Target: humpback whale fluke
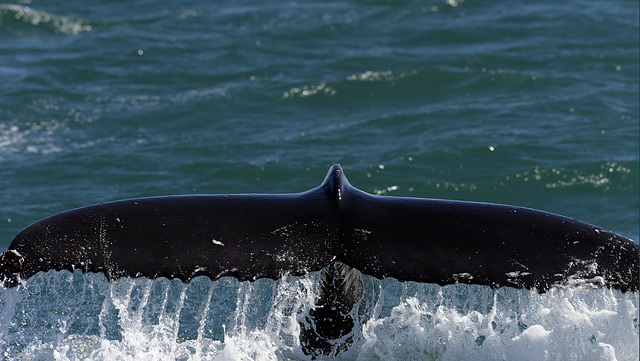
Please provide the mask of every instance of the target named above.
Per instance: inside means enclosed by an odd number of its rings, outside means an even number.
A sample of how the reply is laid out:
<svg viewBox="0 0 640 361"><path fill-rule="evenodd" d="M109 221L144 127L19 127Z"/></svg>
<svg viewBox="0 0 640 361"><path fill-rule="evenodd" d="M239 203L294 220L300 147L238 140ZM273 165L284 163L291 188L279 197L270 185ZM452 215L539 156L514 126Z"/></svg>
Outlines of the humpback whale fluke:
<svg viewBox="0 0 640 361"><path fill-rule="evenodd" d="M54 215L30 225L18 234L0 258L0 274L6 286L13 286L41 271L59 270L103 272L110 280L125 276L178 278L186 282L201 274L214 279L230 275L241 280L254 280L261 277L278 278L285 274L298 275L319 270L335 261L339 261L364 273L378 278L393 277L399 280L436 283L442 285L458 282L496 287L507 286L544 291L555 285L585 281L625 291L638 291L640 247L631 240L601 228L551 213L519 207L482 203L370 195L351 186L339 165L333 165L321 186L302 193L274 195L194 195L145 198L117 201L84 207Z"/></svg>
<svg viewBox="0 0 640 361"><path fill-rule="evenodd" d="M333 165L321 186L299 194L263 195L251 194L229 195L195 195L142 198L98 204L60 213L39 221L22 230L0 256L0 281L6 287L14 287L40 271L55 270L102 272L111 280L122 277L178 278L186 282L201 274L215 280L228 275L246 281L266 277L275 279L287 275L299 275L322 269L316 306L300 319L301 328L300 343L303 351L311 356L339 354L354 341L361 312L368 312L362 301L362 273L379 278L392 277L402 281L414 281L441 284L461 283L536 289L543 292L556 285L587 283L637 293L639 286L640 247L631 240L601 228L551 213L508 205L370 195L351 186L339 165Z"/></svg>

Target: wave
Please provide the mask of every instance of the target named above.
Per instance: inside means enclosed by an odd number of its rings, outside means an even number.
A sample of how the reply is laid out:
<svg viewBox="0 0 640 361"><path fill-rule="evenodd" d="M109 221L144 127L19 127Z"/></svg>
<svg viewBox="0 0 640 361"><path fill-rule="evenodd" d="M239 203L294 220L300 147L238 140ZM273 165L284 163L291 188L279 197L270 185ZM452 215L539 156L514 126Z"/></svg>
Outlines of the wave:
<svg viewBox="0 0 640 361"><path fill-rule="evenodd" d="M262 279L252 283L225 278L215 282L200 276L189 284L174 280L124 279L111 283L101 275L51 271L37 275L16 289L0 289L0 344L5 356L11 359L100 360L153 360L164 359L189 360L258 360L309 359L301 350L299 340L301 318L314 305L318 272L302 277L286 277L278 281ZM489 360L496 359L540 360L637 360L639 355L638 294L587 288L559 288L542 295L534 291L505 288L497 290L482 286L456 285L444 286L397 281L393 279L379 280L366 276L365 296L374 300L375 306L371 315L363 320L355 342L349 350L339 355L342 360L423 359Z"/></svg>
<svg viewBox="0 0 640 361"><path fill-rule="evenodd" d="M91 24L84 20L50 13L34 9L28 6L13 4L0 4L0 33L7 33L10 35L21 37L36 37L45 34L58 34L75 35L93 30Z"/></svg>

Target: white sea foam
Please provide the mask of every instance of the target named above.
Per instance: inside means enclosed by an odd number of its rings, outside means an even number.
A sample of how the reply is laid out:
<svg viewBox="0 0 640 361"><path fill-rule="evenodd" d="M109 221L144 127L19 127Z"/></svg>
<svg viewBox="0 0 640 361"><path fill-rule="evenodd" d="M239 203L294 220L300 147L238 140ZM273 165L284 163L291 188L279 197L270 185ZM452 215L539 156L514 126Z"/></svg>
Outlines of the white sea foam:
<svg viewBox="0 0 640 361"><path fill-rule="evenodd" d="M39 274L17 289L0 289L0 353L6 359L87 360L287 360L310 359L301 352L299 337L301 316L312 306L316 293L317 272L301 277L288 277L278 281L263 279L253 283L227 278L214 282L200 276L189 284L174 280L123 279L109 284L103 276L53 271ZM534 291L505 288L495 291L486 287L462 285L441 286L367 278L366 293L377 302L374 313L364 320L358 340L339 359L352 360L637 360L639 355L638 294L599 289L565 288L539 294Z"/></svg>
<svg viewBox="0 0 640 361"><path fill-rule="evenodd" d="M3 19L8 19L12 17L18 20L35 27L40 26L51 28L56 33L60 33L70 35L75 35L92 30L92 26L86 21L65 16L53 14L43 11L33 9L28 6L24 6L15 4L0 4L0 26L3 25ZM23 28L21 34L26 33Z"/></svg>

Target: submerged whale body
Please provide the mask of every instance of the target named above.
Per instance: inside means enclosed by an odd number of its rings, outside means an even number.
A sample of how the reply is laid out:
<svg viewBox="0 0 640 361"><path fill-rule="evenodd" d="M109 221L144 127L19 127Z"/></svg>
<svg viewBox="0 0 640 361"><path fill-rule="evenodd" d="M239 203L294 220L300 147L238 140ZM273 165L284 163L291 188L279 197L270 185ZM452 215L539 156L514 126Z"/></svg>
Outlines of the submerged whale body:
<svg viewBox="0 0 640 361"><path fill-rule="evenodd" d="M361 273L379 278L392 277L402 281L414 281L441 284L461 283L536 289L543 292L556 285L590 284L626 291L638 291L640 251L638 243L601 228L555 214L519 207L481 203L371 195L350 186L340 165L333 165L321 186L299 194L263 195L195 195L142 198L98 204L57 214L32 224L20 232L0 258L0 281L7 287L12 287L41 271L58 270L102 272L111 280L121 277L178 278L186 282L203 274L214 280L227 276L249 281L263 277L276 278L322 270L317 304L301 322L301 346L308 355L336 355L352 340L351 330L357 323Z"/></svg>

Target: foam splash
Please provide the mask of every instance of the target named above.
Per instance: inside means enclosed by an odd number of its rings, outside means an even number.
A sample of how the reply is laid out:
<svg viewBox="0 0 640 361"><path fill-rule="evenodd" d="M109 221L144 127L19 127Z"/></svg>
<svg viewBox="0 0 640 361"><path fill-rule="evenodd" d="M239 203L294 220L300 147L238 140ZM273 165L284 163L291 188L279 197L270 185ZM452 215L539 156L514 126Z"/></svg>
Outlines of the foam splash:
<svg viewBox="0 0 640 361"><path fill-rule="evenodd" d="M306 360L299 343L300 321L315 302L318 273L278 280L261 279L253 283L227 278L214 282L200 276L188 285L176 280L122 279L111 284L101 275L51 271L39 274L17 289L0 289L0 354L6 359L33 360ZM481 286L461 285L441 286L367 278L371 285L365 290L376 302L373 314L360 325L361 331L352 347L337 358L344 360L401 360L410 359L433 360L637 360L639 355L638 294L599 289L573 288L555 289L545 294L507 288L496 290Z"/></svg>
<svg viewBox="0 0 640 361"><path fill-rule="evenodd" d="M464 286L454 286L455 290L453 294L446 287L437 291L437 297L407 297L391 310L390 316L368 322L363 329L367 339L360 354L370 353L381 359L404 359L422 355L424 359L449 360L635 360L638 354L637 295L625 295L607 290L557 289L543 295L530 291L504 289L494 292L490 290ZM462 304L454 305L455 297L459 298Z"/></svg>

